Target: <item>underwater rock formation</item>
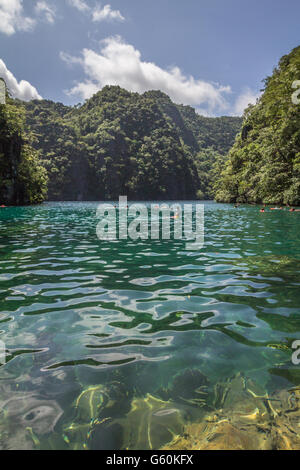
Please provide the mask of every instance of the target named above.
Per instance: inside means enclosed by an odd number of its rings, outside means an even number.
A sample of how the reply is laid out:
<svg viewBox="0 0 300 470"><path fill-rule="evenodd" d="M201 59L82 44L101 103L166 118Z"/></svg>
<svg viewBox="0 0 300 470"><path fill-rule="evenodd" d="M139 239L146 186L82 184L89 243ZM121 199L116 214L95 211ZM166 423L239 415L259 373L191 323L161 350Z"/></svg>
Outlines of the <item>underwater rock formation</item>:
<svg viewBox="0 0 300 470"><path fill-rule="evenodd" d="M0 449L37 449L108 450L284 450L300 450L300 387L296 386L288 390L280 390L269 395L259 385L243 375L238 374L224 382L219 382L203 392L208 381L202 372L194 370L187 370L175 377L165 392L170 398L165 399L149 394L137 396L123 384L117 381L93 386L83 389L73 404L72 416L64 417L61 408L55 401L42 399L27 392L17 392L12 399L8 397L0 402ZM200 391L206 394L204 398L195 401L192 397ZM182 386L185 377L191 388Z"/></svg>
<svg viewBox="0 0 300 470"><path fill-rule="evenodd" d="M115 420L130 410L130 406L132 395L121 382L116 381L106 385L98 385L92 386L82 391L75 403L75 417L71 424L64 428L64 441L71 449L76 450L88 449L107 450L118 448L122 445L122 430L119 424Z"/></svg>
<svg viewBox="0 0 300 470"><path fill-rule="evenodd" d="M139 450L141 449L146 450L157 449L163 444L177 437L183 432L185 419L183 410L175 407L173 403L164 401L149 394L145 397L137 398L132 401L131 410L124 419L119 421L124 430L122 449Z"/></svg>
<svg viewBox="0 0 300 470"><path fill-rule="evenodd" d="M31 450L39 447L40 443L39 438L52 432L63 413L59 405L53 400L44 400L37 397L28 392L14 393L14 397L0 402L0 450Z"/></svg>
<svg viewBox="0 0 300 470"><path fill-rule="evenodd" d="M199 369L187 369L175 376L171 384L166 388L161 389L157 392L164 400L172 400L175 402L182 402L192 406L203 407L207 406L209 380Z"/></svg>
<svg viewBox="0 0 300 470"><path fill-rule="evenodd" d="M220 406L215 413L209 413L199 422L186 425L183 434L161 449L164 450L300 450L300 387L281 391L269 396L258 388L256 384L240 375L235 377L226 384L218 384L215 388L216 403Z"/></svg>

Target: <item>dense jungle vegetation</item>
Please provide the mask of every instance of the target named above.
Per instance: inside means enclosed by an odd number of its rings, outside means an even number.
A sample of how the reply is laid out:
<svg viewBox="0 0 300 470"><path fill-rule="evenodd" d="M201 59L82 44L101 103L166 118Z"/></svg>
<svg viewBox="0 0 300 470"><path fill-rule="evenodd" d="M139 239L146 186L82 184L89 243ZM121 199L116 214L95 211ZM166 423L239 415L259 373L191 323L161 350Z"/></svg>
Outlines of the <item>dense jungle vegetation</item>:
<svg viewBox="0 0 300 470"><path fill-rule="evenodd" d="M45 100L18 104L26 109L26 120L27 130L35 136L35 148L39 153L49 177L48 196L49 200L103 200L116 199L121 195L126 195L131 199L143 200L156 199L179 199L212 198L213 164L225 155L233 144L235 137L241 126L241 118L235 117L206 118L197 114L193 108L174 104L168 96L159 91L150 91L143 94L132 93L116 86L106 86L82 105L71 107Z"/></svg>
<svg viewBox="0 0 300 470"><path fill-rule="evenodd" d="M283 204L300 205L300 92L295 89L295 82L300 80L300 47L297 47L289 54L281 58L278 66L271 76L265 79L263 93L256 105L248 107L245 113L242 130L229 154L225 167L214 183L214 193L217 201ZM298 90L300 86L298 81Z"/></svg>
<svg viewBox="0 0 300 470"><path fill-rule="evenodd" d="M25 108L15 105L13 101L7 95L7 104L0 104L0 204L9 205L35 204L43 201L47 192L47 174L45 169L41 163L38 152L32 146L32 142L33 136L25 132Z"/></svg>
<svg viewBox="0 0 300 470"><path fill-rule="evenodd" d="M6 105L0 105L0 204L29 204L41 202L46 197L50 200L112 200L126 194L130 200L177 199L215 199L219 201L300 205L300 104L291 99L298 92L293 87L300 78L300 46L283 57L271 76L265 79L262 94L256 105L250 105L245 112L243 119L238 117L207 118L199 115L192 107L174 104L167 95L159 91L150 91L143 94L133 93L116 86L106 86L83 104L71 107L47 100L38 100L25 103L8 97Z"/></svg>

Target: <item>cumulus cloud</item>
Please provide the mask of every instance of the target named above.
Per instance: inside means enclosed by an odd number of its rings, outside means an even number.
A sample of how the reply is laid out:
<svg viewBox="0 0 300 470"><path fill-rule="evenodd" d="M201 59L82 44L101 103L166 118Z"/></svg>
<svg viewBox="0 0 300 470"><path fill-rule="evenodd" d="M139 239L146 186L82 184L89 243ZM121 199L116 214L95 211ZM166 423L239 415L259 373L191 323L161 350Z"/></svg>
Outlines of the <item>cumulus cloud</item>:
<svg viewBox="0 0 300 470"><path fill-rule="evenodd" d="M101 42L102 48L99 53L89 49L83 49L80 58L61 53L61 58L70 64L80 64L84 71L86 78L84 82L77 83L68 93L86 99L90 97L105 85L118 85L128 90L141 93L148 90L159 89L168 94L175 102L192 105L200 108L210 114L215 111L226 109L228 105L224 95L231 92L230 86L222 86L197 79L191 76L185 76L179 67L173 67L167 70L162 68L151 62L146 62L142 60L140 52L131 45L126 43L119 37L110 37Z"/></svg>
<svg viewBox="0 0 300 470"><path fill-rule="evenodd" d="M0 32L1 32L7 35L11 35L18 31L28 31L32 30L35 25L35 20L31 18L24 15L23 6L23 0L0 0Z"/></svg>
<svg viewBox="0 0 300 470"><path fill-rule="evenodd" d="M125 19L119 10L112 10L111 6L108 4L101 8L101 6L97 6L94 10L92 14L93 22L109 21L113 20L124 21Z"/></svg>
<svg viewBox="0 0 300 470"><path fill-rule="evenodd" d="M35 8L36 13L41 16L45 18L45 19L48 23L53 24L55 21L55 11L54 7L49 5L45 0L39 0L36 5Z"/></svg>
<svg viewBox="0 0 300 470"><path fill-rule="evenodd" d="M253 92L250 88L246 88L242 93L237 99L234 106L234 110L233 114L239 116L243 115L244 111L248 106L250 104L256 104L257 99L259 98L260 94L258 93Z"/></svg>
<svg viewBox="0 0 300 470"><path fill-rule="evenodd" d="M31 85L28 81L22 80L19 83L11 72L7 68L4 62L0 58L0 77L4 79L9 90L11 94L14 98L17 98L22 100L27 101L34 99L42 99L35 87Z"/></svg>

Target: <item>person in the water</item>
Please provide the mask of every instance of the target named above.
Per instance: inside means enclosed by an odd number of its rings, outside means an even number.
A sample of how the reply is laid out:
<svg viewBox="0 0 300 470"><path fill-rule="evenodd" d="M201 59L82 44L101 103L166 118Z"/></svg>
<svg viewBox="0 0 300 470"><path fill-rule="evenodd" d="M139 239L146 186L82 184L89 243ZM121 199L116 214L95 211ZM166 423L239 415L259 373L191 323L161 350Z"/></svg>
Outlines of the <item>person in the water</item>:
<svg viewBox="0 0 300 470"><path fill-rule="evenodd" d="M265 209L263 207L260 211L261 213L265 213Z"/></svg>
<svg viewBox="0 0 300 470"><path fill-rule="evenodd" d="M171 218L176 219L178 219L180 214L179 211L176 211L175 215L173 216L171 216Z"/></svg>

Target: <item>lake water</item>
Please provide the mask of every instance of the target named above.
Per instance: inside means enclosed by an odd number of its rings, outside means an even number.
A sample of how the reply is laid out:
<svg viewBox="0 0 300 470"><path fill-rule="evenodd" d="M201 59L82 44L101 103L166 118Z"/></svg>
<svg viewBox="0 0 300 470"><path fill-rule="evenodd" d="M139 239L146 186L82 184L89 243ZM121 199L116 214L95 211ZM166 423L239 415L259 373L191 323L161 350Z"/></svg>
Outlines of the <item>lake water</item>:
<svg viewBox="0 0 300 470"><path fill-rule="evenodd" d="M97 203L48 203L38 207L0 208L0 339L7 349L6 363L0 366L0 448L81 449L158 448L180 432L181 424L201 417L202 409L218 407L212 396L216 385L239 373L254 381L268 393L300 383L299 367L292 363L292 342L300 339L300 213L276 211L261 214L258 207L242 206L237 209L230 205L207 202L205 206L205 246L199 251L187 252L184 241L99 241L96 236L96 217Z"/></svg>

